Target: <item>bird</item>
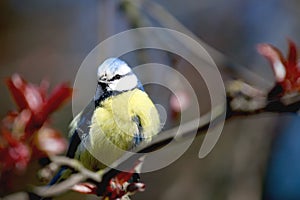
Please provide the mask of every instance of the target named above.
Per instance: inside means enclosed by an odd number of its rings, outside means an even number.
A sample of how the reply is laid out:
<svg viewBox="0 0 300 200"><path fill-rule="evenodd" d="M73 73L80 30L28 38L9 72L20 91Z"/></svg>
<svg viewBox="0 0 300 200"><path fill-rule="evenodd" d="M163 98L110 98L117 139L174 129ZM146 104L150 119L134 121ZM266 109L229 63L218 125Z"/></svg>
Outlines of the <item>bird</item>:
<svg viewBox="0 0 300 200"><path fill-rule="evenodd" d="M145 91L139 79L126 62L118 58L108 58L98 67L97 76L97 84L95 94L90 102L73 120L70 124L70 144L66 155L67 157L77 159L86 168L93 171L97 171L104 168L122 156L125 151L132 150L143 142L148 144L153 137L159 133L160 127L160 119L159 114L153 102ZM50 182L49 185L52 185L65 179L73 173L70 168L63 166Z"/></svg>

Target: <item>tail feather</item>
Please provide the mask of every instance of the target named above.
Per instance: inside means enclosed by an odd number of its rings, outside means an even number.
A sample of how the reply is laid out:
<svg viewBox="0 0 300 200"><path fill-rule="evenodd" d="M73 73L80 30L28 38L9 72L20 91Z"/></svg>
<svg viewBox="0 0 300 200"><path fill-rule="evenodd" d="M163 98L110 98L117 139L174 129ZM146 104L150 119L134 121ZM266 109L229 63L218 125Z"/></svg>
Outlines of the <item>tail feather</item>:
<svg viewBox="0 0 300 200"><path fill-rule="evenodd" d="M52 179L48 185L51 186L61 181L62 181L63 173L64 175L65 170L67 170L67 167L64 166L60 168L60 169Z"/></svg>

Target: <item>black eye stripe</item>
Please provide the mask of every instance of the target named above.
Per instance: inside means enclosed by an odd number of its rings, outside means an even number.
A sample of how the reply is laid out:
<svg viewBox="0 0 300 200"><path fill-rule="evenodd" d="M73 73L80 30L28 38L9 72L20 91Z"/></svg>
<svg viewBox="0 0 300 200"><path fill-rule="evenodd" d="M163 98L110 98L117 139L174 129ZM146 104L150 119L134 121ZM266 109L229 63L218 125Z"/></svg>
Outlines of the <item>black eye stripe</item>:
<svg viewBox="0 0 300 200"><path fill-rule="evenodd" d="M120 79L122 76L118 74L116 75L112 78L108 81L111 81L117 80Z"/></svg>
<svg viewBox="0 0 300 200"><path fill-rule="evenodd" d="M125 76L131 75L133 73L131 72L128 73L123 75L118 75L120 74L115 75L114 77L109 80L110 81L118 80L119 79Z"/></svg>

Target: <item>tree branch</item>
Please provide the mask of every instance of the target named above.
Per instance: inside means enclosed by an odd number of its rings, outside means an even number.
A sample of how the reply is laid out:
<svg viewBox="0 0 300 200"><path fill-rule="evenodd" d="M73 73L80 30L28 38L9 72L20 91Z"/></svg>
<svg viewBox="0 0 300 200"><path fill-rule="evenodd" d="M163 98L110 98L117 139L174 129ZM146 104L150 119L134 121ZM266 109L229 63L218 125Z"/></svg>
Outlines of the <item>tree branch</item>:
<svg viewBox="0 0 300 200"><path fill-rule="evenodd" d="M120 159L113 163L112 168L107 168L98 173L92 172L84 168L78 161L67 158L57 157L50 158L55 162L62 165L67 165L79 171L79 173L73 175L69 178L61 183L58 184L51 187L41 187L34 190L38 195L45 196L50 196L57 195L70 189L74 185L83 181L88 178L90 178L97 182L97 194L102 195L111 179L121 172L113 168L131 169L135 167L136 162L147 153L152 152L161 148L170 143L171 141L177 143L184 141L192 136L190 133L196 130L198 136L204 133L208 128L210 124L218 124L218 120L224 113L219 111L224 110L222 106L216 108L219 115L215 116L211 122L210 117L210 113L208 113L202 117L182 124L180 129L177 127L163 132L156 136L150 144L143 144L133 151L139 154L132 154L132 152L127 153L120 158ZM273 99L268 98L269 94L251 86L244 82L240 81L233 81L228 84L227 99L228 100L227 105L226 119L238 116L245 116L252 115L264 112L271 112L280 113L289 112L294 113L298 111L300 107L300 94L285 96L281 98Z"/></svg>
<svg viewBox="0 0 300 200"><path fill-rule="evenodd" d="M97 195L103 195L110 180L122 172L121 172L115 168L130 169L137 167L137 162L142 162L141 160L145 154L160 149L171 142L179 143L193 136L192 132L197 131L197 136L201 135L208 129L210 125L217 125L222 115L226 115L226 119L239 116L245 116L252 115L264 112L285 113L296 113L300 107L300 97L299 93L292 94L281 96L282 89L277 83L271 91L263 91L239 80L229 81L226 87L227 93L227 100L226 104L215 107L214 112L219 113L211 119L211 113L208 113L202 117L185 123L178 127L165 131L156 136L150 144L142 144L133 151L139 154L133 154L129 152L125 154L118 160L113 163L112 168L106 168L98 172L92 172L85 168L76 160L64 157L51 157L50 159L55 163L59 165L65 165L78 171L67 179L55 185L51 186L36 187L31 190L39 196L47 197L56 196L71 189L74 185L90 179L97 183ZM182 32L191 34L186 28L176 21L170 15L155 4L151 3L153 9L151 13L155 18L168 28L170 23ZM229 61L223 55L216 53L220 57L227 63ZM146 1L137 1L141 3ZM257 77L253 79L261 79ZM136 4L140 6L142 4Z"/></svg>

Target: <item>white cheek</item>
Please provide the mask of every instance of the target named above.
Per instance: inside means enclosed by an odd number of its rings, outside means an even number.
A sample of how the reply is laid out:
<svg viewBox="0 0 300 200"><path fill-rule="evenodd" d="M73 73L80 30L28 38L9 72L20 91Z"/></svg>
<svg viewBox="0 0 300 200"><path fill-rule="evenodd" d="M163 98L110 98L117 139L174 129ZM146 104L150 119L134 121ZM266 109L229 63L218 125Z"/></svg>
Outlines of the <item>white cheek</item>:
<svg viewBox="0 0 300 200"><path fill-rule="evenodd" d="M119 80L115 81L108 86L113 90L118 91L123 91L130 90L136 87L137 85L137 79L136 77L132 75L133 76L126 76L122 78Z"/></svg>

